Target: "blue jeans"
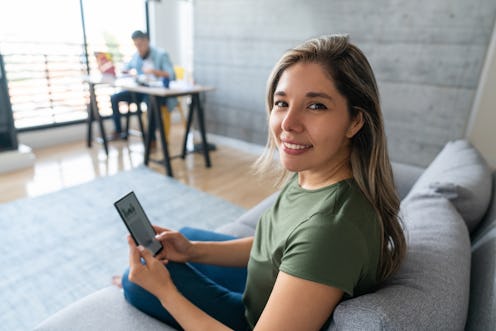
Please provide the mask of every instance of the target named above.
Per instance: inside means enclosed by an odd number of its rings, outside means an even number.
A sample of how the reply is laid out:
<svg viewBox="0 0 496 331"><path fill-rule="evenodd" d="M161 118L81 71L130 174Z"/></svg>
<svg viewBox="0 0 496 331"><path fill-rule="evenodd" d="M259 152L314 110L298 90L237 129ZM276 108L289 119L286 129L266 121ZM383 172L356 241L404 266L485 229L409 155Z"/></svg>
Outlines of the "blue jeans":
<svg viewBox="0 0 496 331"><path fill-rule="evenodd" d="M214 318L235 330L247 330L247 325L244 315L245 309L242 299L242 295L246 282L246 268L224 267L194 263L182 263L168 262L167 268L177 288L185 297L202 310ZM174 319L165 309L157 298L139 286L128 280L128 269L122 277L122 283L126 300L138 309L147 314L156 318L177 329L182 329ZM190 240L201 241L223 241L237 238L227 235L190 228L184 228L179 231Z"/></svg>
<svg viewBox="0 0 496 331"><path fill-rule="evenodd" d="M121 115L119 109L119 102L136 103L142 103L145 99L146 95L139 93L135 93L128 91L122 91L117 93L116 93L111 96L112 115L115 127L115 131L118 133L122 133L121 119Z"/></svg>
<svg viewBox="0 0 496 331"><path fill-rule="evenodd" d="M119 109L119 102L136 103L146 102L148 105L148 111L150 108L149 101L149 97L145 94L139 93L135 93L128 91L123 91L116 93L111 96L112 116L114 123L116 133L122 133L121 116ZM151 122L149 123L152 134L152 140L155 140L155 119L153 116ZM157 97L157 102L159 107L162 105L166 105L167 98L161 97Z"/></svg>

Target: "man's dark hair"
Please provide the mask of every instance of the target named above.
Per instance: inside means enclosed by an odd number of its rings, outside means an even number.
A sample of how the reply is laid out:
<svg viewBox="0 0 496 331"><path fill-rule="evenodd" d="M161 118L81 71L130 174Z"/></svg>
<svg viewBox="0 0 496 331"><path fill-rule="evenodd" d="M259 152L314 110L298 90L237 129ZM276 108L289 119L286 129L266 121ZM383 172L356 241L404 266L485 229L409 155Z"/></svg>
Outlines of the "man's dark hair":
<svg viewBox="0 0 496 331"><path fill-rule="evenodd" d="M148 39L148 34L140 30L137 30L132 33L131 37L133 40L138 39Z"/></svg>

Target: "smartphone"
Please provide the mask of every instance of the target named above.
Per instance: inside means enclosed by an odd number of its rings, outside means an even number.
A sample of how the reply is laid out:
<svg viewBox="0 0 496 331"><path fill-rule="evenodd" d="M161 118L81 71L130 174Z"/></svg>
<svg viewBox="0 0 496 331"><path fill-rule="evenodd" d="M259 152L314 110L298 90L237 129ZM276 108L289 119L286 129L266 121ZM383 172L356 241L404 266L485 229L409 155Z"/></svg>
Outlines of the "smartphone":
<svg viewBox="0 0 496 331"><path fill-rule="evenodd" d="M133 191L126 195L114 203L117 210L132 237L137 245L141 245L150 251L155 257L163 248L162 243L155 238L156 233L137 198Z"/></svg>

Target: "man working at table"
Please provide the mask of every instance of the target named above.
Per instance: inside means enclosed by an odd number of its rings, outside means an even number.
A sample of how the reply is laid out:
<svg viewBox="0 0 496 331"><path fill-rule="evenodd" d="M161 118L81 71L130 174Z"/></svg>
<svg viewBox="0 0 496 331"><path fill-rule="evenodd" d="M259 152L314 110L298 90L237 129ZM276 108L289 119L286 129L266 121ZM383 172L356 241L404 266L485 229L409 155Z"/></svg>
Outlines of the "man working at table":
<svg viewBox="0 0 496 331"><path fill-rule="evenodd" d="M152 80L163 80L164 87L168 87L170 80L175 80L175 75L173 66L167 53L163 51L151 46L148 35L140 30L134 31L131 37L137 50L131 59L123 68L123 73L130 73L134 70L139 82L148 82ZM119 108L119 102L138 102L147 101L147 96L144 94L127 91L124 90L111 96L111 100L115 130L112 138L120 138L122 135L121 118ZM177 104L177 98L172 98L158 98L158 102L160 106L167 106L168 110L172 111ZM152 144L155 140L155 136L154 132L155 124L153 120L149 125L152 133Z"/></svg>

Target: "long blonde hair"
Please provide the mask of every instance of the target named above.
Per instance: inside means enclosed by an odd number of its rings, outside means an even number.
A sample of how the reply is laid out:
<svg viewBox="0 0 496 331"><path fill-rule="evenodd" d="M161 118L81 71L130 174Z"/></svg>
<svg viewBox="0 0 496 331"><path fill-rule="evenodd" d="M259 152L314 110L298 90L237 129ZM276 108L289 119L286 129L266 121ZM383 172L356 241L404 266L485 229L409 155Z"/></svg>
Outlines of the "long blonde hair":
<svg viewBox="0 0 496 331"><path fill-rule="evenodd" d="M327 75L334 83L338 91L347 99L350 116L354 119L360 112L363 117L363 126L351 140L350 162L354 179L363 193L375 208L382 229L380 264L378 272L378 279L383 280L397 270L406 252L406 243L398 213L400 204L395 188L392 170L388 154L378 90L375 78L371 66L362 52L354 45L350 43L348 37L344 35L329 35L309 40L293 49L287 51L277 63L268 79L266 101L268 114L270 114L274 100L274 93L283 72L289 67L297 63L315 63L321 65ZM273 157L276 150L276 145L273 135L269 132L265 153L257 161L255 165L258 172L274 171ZM280 178L286 178L288 173L283 169L279 169Z"/></svg>

